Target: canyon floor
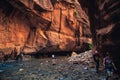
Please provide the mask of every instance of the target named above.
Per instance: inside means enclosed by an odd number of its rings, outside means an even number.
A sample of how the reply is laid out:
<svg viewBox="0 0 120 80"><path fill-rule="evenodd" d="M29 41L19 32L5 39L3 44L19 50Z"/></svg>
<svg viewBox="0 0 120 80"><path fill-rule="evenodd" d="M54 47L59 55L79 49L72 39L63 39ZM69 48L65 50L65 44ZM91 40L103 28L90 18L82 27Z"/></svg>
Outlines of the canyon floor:
<svg viewBox="0 0 120 80"><path fill-rule="evenodd" d="M93 63L88 61L86 63L85 61L87 60L80 62L82 61L78 62L74 62L70 61L70 57L68 56L56 56L56 59L52 59L51 57L46 58L42 58L36 59L34 58L26 60L20 61L9 61L2 63L0 63L0 80L105 80L106 74L105 75L105 71L101 66L99 73L96 73ZM120 80L120 79L115 77L115 78L110 79L112 80ZM86 53L82 53L83 55Z"/></svg>

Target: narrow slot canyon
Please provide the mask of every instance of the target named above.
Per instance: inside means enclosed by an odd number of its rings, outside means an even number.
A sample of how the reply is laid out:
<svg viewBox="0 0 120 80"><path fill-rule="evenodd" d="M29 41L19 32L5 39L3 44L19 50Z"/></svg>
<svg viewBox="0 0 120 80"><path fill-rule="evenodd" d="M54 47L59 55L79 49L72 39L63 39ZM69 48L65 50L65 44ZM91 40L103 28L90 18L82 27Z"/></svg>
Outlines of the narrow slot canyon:
<svg viewBox="0 0 120 80"><path fill-rule="evenodd" d="M1 0L0 3L0 80L58 80L103 80L107 76L103 64L103 58L109 53L117 69L115 75L109 80L120 80L119 73L120 75L120 26L119 28L120 22L120 1L118 0L61 0ZM97 74L95 71L95 63L93 58L93 54L96 49L100 56L100 73Z"/></svg>

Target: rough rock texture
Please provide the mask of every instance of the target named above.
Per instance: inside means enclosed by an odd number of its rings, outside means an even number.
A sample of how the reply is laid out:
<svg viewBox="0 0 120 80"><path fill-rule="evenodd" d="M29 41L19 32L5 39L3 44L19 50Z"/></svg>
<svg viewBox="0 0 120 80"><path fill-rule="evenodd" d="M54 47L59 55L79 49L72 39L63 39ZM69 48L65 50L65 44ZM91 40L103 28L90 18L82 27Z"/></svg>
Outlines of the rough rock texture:
<svg viewBox="0 0 120 80"><path fill-rule="evenodd" d="M116 66L118 69L120 73L120 8L119 4L120 6L120 1L118 0L88 0L90 1L84 0L79 0L79 1L84 9L88 9L85 11L88 12L89 17L90 21L90 26L93 39L94 48L92 49L96 49L97 48L100 53L104 55L107 52L109 52L114 60L115 64L116 62Z"/></svg>
<svg viewBox="0 0 120 80"><path fill-rule="evenodd" d="M67 51L80 50L84 43L89 43L91 39L88 37L90 37L90 33L89 24L88 18L84 11L82 10L81 5L76 1L78 0L73 1L69 0L63 0L59 1L55 0L1 0L0 3L0 53L3 53L4 55L11 54L16 52L16 54L14 54L14 56L20 54L21 51L25 51L23 52L27 54L29 53L33 53L40 52L40 53L45 52L45 53L50 52Z"/></svg>
<svg viewBox="0 0 120 80"><path fill-rule="evenodd" d="M72 52L71 58L70 56L68 59L68 61L74 63L87 64L92 66L90 67L94 67L94 63L92 54L92 50L91 50L89 51L88 51L78 54L76 52Z"/></svg>

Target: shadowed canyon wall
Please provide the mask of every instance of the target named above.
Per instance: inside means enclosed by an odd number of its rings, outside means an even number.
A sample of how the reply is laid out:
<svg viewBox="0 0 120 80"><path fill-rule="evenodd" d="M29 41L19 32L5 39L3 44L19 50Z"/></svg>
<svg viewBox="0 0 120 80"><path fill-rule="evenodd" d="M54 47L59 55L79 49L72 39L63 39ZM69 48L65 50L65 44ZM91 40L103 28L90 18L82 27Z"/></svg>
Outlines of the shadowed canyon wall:
<svg viewBox="0 0 120 80"><path fill-rule="evenodd" d="M90 43L91 41L90 37L91 35L89 27L89 21L87 16L83 10L82 10L81 6L77 1L65 0L60 1L54 0L7 0L1 0L0 3L0 53L5 54L3 55L11 54L14 52L18 52L15 54L19 56L20 52L24 52L25 54L34 53L38 53L36 52L43 53L53 52L66 51L71 51L76 50L80 51L82 47L86 44Z"/></svg>
<svg viewBox="0 0 120 80"><path fill-rule="evenodd" d="M98 51L99 51L101 55L105 55L106 52L109 52L113 59L119 72L120 72L120 8L119 4L120 6L120 1L118 0L88 0L90 1L84 0L79 0L79 1L84 9L85 9L87 13L88 12L89 17L90 21L90 27L92 35L93 43L93 49L98 49Z"/></svg>

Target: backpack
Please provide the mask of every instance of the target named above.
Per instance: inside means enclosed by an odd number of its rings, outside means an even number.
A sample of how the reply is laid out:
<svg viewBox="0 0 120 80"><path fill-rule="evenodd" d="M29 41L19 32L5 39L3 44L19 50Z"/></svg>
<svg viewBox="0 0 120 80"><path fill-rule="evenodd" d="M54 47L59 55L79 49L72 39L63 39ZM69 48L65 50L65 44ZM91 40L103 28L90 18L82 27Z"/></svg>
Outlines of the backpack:
<svg viewBox="0 0 120 80"><path fill-rule="evenodd" d="M112 67L112 59L110 58L105 58L105 67L113 68Z"/></svg>
<svg viewBox="0 0 120 80"><path fill-rule="evenodd" d="M99 61L100 57L101 56L97 53L93 55L95 61Z"/></svg>

